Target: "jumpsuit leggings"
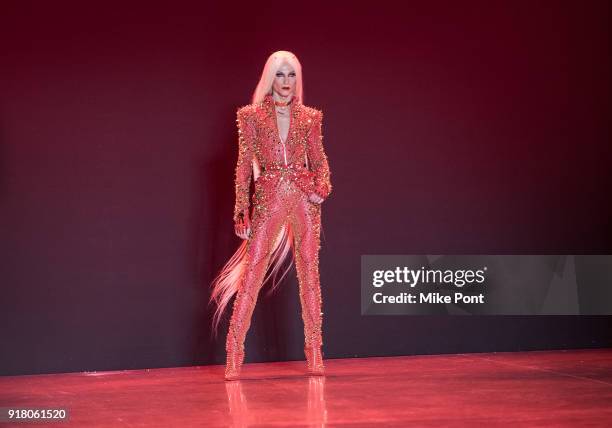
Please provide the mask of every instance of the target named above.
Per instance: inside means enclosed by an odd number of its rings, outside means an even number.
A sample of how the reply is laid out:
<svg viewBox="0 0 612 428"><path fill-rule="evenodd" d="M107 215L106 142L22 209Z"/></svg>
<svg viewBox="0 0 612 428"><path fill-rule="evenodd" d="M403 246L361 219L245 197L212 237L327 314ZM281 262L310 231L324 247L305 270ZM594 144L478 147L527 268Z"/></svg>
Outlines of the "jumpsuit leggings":
<svg viewBox="0 0 612 428"><path fill-rule="evenodd" d="M227 339L227 348L232 348L244 353L244 342L251 323L252 314L266 273L268 269L273 247L283 232L288 234L288 239L292 239L293 255L297 273L306 347L315 346L322 346L322 302L319 278L319 260L321 217L321 205L309 201L307 194L299 188L286 172L287 168L283 166L274 171L266 171L255 181L254 206L251 230L247 245L245 269L234 302Z"/></svg>

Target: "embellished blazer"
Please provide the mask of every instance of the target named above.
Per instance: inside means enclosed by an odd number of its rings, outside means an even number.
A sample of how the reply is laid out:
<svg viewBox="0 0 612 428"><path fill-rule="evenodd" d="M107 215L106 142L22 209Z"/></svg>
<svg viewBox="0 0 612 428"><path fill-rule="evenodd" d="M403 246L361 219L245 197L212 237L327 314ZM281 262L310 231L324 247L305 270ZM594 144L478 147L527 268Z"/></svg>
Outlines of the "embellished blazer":
<svg viewBox="0 0 612 428"><path fill-rule="evenodd" d="M289 179L307 194L316 193L324 199L328 197L332 190L328 160L322 144L322 111L302 104L300 99L294 96L290 106L290 120L286 143L283 144L279 134L273 97L268 93L262 102L247 105L237 109L238 141L238 157L235 173L235 194L234 221L248 213L250 184L253 175L256 181L272 182L270 188L276 188L277 180Z"/></svg>

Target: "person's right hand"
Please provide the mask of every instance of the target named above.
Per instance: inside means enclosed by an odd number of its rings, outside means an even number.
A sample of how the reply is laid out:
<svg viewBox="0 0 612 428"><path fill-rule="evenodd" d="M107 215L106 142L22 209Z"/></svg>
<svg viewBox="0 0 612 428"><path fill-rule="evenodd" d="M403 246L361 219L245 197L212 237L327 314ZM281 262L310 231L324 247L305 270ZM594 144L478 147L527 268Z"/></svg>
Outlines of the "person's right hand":
<svg viewBox="0 0 612 428"><path fill-rule="evenodd" d="M251 233L250 221L248 213L246 213L241 221L240 218L235 224L235 231L236 235L242 239L248 239Z"/></svg>

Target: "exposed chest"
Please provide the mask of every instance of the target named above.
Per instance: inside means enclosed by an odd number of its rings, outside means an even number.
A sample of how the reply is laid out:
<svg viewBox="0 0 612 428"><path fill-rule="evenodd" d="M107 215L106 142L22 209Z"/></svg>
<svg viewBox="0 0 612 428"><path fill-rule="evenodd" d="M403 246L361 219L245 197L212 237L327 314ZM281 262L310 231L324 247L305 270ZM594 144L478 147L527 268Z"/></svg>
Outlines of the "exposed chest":
<svg viewBox="0 0 612 428"><path fill-rule="evenodd" d="M305 161L307 140L312 122L312 120L303 109L298 106L291 111L285 117L277 115L274 109L266 109L258 112L256 116L256 127L257 135L255 147L256 156L261 164L277 163L281 164L298 163Z"/></svg>
<svg viewBox="0 0 612 428"><path fill-rule="evenodd" d="M280 138L282 142L286 142L288 136L289 128L291 123L290 116L289 114L281 115L283 114L277 114L276 116L279 135Z"/></svg>

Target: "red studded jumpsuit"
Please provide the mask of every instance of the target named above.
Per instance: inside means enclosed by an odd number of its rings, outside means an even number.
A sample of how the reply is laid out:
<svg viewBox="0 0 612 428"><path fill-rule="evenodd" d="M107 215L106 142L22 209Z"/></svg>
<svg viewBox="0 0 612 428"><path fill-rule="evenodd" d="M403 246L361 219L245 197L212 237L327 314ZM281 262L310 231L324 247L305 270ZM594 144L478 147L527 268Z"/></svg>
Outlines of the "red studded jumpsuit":
<svg viewBox="0 0 612 428"><path fill-rule="evenodd" d="M322 346L322 304L319 277L319 260L321 217L321 205L309 201L309 195L314 192L325 199L332 190L328 161L322 145L322 111L303 105L295 95L291 104L289 129L285 145L280 138L273 98L268 94L261 103L251 104L240 108L237 113L239 152L235 176L236 202L234 212L234 221L249 211L249 190L252 173L255 169L255 190L253 196L253 212L251 216L251 234L246 245L246 262L235 299L227 338L226 349L241 349L244 353L244 341L250 326L252 313L269 264L273 245L290 228L293 238L293 256L297 272L306 346Z"/></svg>

